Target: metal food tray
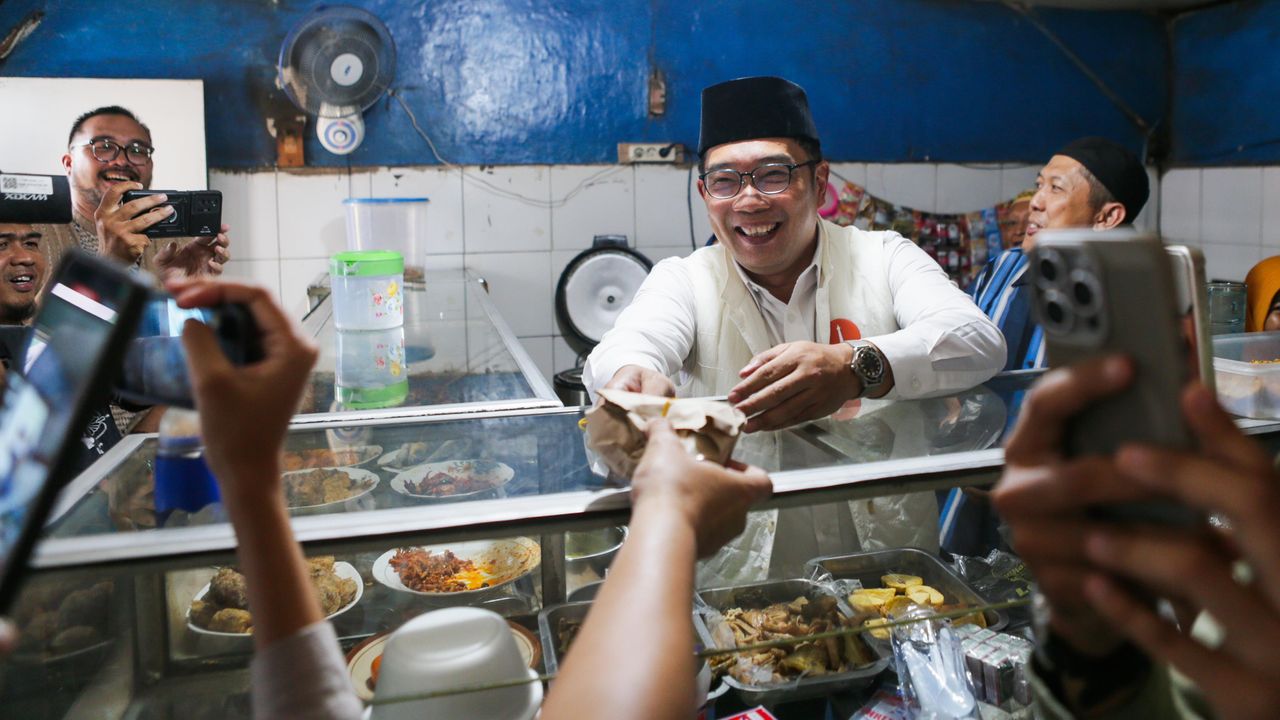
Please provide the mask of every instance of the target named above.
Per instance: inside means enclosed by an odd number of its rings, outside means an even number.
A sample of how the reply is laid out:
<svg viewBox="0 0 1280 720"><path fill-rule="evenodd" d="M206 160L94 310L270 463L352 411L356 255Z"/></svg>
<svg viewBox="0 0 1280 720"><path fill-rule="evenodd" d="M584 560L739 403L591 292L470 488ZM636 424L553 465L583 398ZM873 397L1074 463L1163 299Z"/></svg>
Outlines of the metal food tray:
<svg viewBox="0 0 1280 720"><path fill-rule="evenodd" d="M722 681L735 690L746 704L771 706L782 702L822 696L862 689L870 686L889 664L890 657L881 654L868 643L869 650L880 657L871 664L854 670L763 685L747 685L726 674ZM696 593L703 603L723 613L731 608L740 606L736 597L747 591L758 590L771 602L788 602L800 596L811 598L817 595L832 595L824 587L807 579L769 581L741 586L703 590ZM703 645L709 648L718 648L701 614L695 612L695 629ZM854 614L842 598L837 597L837 610L845 616L850 617Z"/></svg>
<svg viewBox="0 0 1280 720"><path fill-rule="evenodd" d="M539 636L542 644L543 654L543 661L548 675L555 675L558 671L558 664L560 657L563 653L563 649L559 647L555 633L556 626L560 618L584 620L592 604L591 600L561 604L544 608L538 615Z"/></svg>
<svg viewBox="0 0 1280 720"><path fill-rule="evenodd" d="M920 576L925 584L942 592L947 604L960 603L977 607L987 604L974 589L932 554L916 548L899 548L849 555L818 557L807 562L806 570L818 569L837 579L857 579L866 588L883 587L880 577L891 572ZM983 611L988 628L997 632L1007 626L1009 621L1008 615L1000 610Z"/></svg>

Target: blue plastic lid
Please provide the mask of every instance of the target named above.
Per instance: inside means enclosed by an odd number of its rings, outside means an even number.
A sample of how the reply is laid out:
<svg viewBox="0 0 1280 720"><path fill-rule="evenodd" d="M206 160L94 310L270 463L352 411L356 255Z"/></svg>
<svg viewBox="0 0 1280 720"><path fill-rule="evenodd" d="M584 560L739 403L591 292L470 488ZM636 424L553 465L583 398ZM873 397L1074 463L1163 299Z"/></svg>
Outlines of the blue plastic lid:
<svg viewBox="0 0 1280 720"><path fill-rule="evenodd" d="M418 198L347 198L343 200L343 204L388 204L411 203L426 203L431 201L426 197L420 197Z"/></svg>

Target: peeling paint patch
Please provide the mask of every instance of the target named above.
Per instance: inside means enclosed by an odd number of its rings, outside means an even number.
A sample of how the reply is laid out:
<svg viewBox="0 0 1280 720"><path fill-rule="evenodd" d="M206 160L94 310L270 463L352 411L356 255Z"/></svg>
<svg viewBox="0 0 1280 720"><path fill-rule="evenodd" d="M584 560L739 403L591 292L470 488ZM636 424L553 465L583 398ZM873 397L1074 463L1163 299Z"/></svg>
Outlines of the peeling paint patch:
<svg viewBox="0 0 1280 720"><path fill-rule="evenodd" d="M41 11L32 11L21 22L10 30L0 42L0 61L5 60L20 43L32 34L41 23L45 14Z"/></svg>

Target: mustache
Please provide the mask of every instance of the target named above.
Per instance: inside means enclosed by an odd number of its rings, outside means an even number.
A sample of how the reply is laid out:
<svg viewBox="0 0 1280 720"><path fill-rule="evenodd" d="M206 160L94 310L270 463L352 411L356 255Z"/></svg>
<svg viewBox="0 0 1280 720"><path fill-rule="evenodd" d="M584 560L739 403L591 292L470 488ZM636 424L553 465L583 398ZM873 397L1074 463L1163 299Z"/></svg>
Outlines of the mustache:
<svg viewBox="0 0 1280 720"><path fill-rule="evenodd" d="M132 181L139 181L140 176L138 172L129 166L123 166L119 167L111 167L103 170L99 173L99 177L105 180L107 175L115 175L128 177Z"/></svg>

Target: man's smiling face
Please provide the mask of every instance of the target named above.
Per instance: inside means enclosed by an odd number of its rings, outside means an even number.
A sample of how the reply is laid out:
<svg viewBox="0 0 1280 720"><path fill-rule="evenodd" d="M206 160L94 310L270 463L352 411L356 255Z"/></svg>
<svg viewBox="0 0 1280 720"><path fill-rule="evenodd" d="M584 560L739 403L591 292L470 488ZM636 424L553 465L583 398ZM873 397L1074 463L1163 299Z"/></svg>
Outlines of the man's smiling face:
<svg viewBox="0 0 1280 720"><path fill-rule="evenodd" d="M826 195L828 164L823 162L815 166L798 167L792 174L789 186L781 193L769 195L760 192L748 177L734 198L720 199L709 196L701 179L697 185L707 207L710 223L716 236L745 270L757 276L776 276L790 271L810 260L818 221L817 209ZM729 143L709 149L704 159L705 170L732 169L744 174L768 163L800 164L811 160L797 141L790 139L776 138Z"/></svg>
<svg viewBox="0 0 1280 720"><path fill-rule="evenodd" d="M47 276L48 262L40 246L42 237L31 225L0 223L0 324L17 324L27 321L34 313L37 298Z"/></svg>
<svg viewBox="0 0 1280 720"><path fill-rule="evenodd" d="M108 162L99 161L93 154L92 149L83 144L99 139L108 139L123 149L135 143L151 146L150 134L140 124L123 115L105 114L91 117L83 123L64 159L73 189L95 208L99 205L104 194L111 185L122 182L139 182L146 188L151 186L153 167L151 160L137 166L129 161L125 152L121 151L116 158Z"/></svg>

